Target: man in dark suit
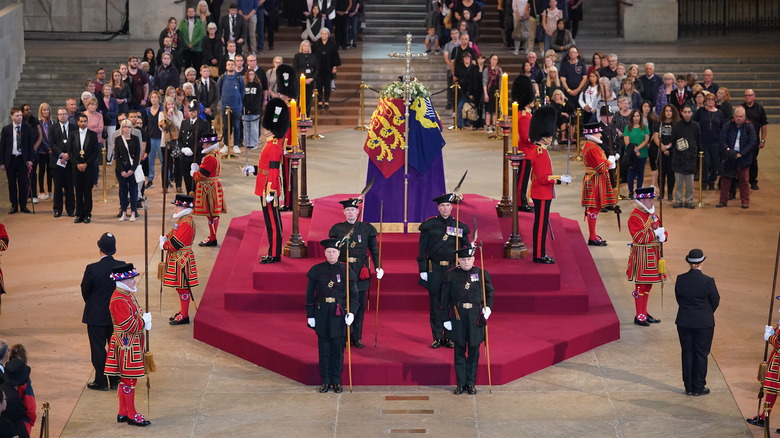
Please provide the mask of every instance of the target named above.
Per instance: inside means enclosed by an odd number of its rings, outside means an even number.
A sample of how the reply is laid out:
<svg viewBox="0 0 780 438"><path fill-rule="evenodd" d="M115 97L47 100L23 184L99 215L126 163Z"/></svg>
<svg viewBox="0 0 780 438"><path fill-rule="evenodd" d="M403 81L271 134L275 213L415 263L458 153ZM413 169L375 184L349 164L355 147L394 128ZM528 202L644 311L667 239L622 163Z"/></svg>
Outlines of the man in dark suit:
<svg viewBox="0 0 780 438"><path fill-rule="evenodd" d="M110 233L104 233L97 242L101 258L98 262L87 265L81 284L81 290L85 305L83 313L82 322L87 324L87 330L90 346L92 364L95 370L95 380L87 384L88 389L99 390L106 390L116 388L119 378L113 376L109 379L103 374L106 360L106 347L113 333L113 324L109 309L109 302L115 288L115 282L110 276L114 267L124 264L125 262L112 258L116 251L116 238Z"/></svg>
<svg viewBox="0 0 780 438"><path fill-rule="evenodd" d="M4 381L5 373L5 365L7 362L9 357L10 351L9 345L7 343L4 339L0 339L0 383Z"/></svg>
<svg viewBox="0 0 780 438"><path fill-rule="evenodd" d="M686 78L682 75L678 75L676 78L677 87L672 90L668 103L675 107L681 114L682 108L687 104L692 97L692 94L690 90L687 86Z"/></svg>
<svg viewBox="0 0 780 438"><path fill-rule="evenodd" d="M70 132L74 132L78 130L78 126L68 121L69 114L66 108L61 107L57 109L57 115L58 121L52 121L49 131L49 143L51 146L50 161L49 165L54 179L54 192L53 205L54 217L60 217L63 211L63 194L65 198L65 210L70 217L75 217L75 205L73 175L73 166L70 162L70 157L68 154L68 139Z"/></svg>
<svg viewBox="0 0 780 438"><path fill-rule="evenodd" d="M216 82L210 78L210 68L206 65L200 66L200 73L201 77L195 82L195 87L197 99L204 107L204 113L208 121L212 121L218 112L219 94Z"/></svg>
<svg viewBox="0 0 780 438"><path fill-rule="evenodd" d="M12 123L2 128L0 132L0 169L6 170L9 190L9 197L12 207L8 213L14 214L21 210L25 213L31 213L27 206L30 172L32 168L34 155L33 144L33 132L31 126L22 122L23 116L21 108L12 108L10 112Z"/></svg>
<svg viewBox="0 0 780 438"><path fill-rule="evenodd" d="M76 198L76 218L73 223L90 223L92 207L93 166L97 166L100 150L96 133L87 128L87 116L83 113L78 115L77 123L79 128L70 132L68 140L69 146L68 153L73 169L73 175Z"/></svg>
<svg viewBox="0 0 780 438"><path fill-rule="evenodd" d="M247 37L247 24L244 18L238 14L238 10L237 5L234 3L229 5L229 15L221 18L219 24L219 28L221 32L221 38L223 46L227 47L227 41L235 41L237 53L242 53L242 48Z"/></svg>
<svg viewBox="0 0 780 438"><path fill-rule="evenodd" d="M714 331L714 313L718 306L720 298L714 279L701 272L701 265L706 258L701 249L692 249L684 259L691 265L689 271L677 277L675 288L675 296L679 307L676 320L677 328L682 351L682 375L687 395L699 396L709 394L710 390L706 386L707 364Z"/></svg>
<svg viewBox="0 0 780 438"><path fill-rule="evenodd" d="M185 119L181 123L179 139L180 139L182 155L178 160L178 164L185 183L186 193L194 192L195 189L191 173L193 163L200 163L202 156L202 143L201 138L210 132L209 125L205 120L199 117L199 109L200 105L197 100L191 100L189 104L183 107Z"/></svg>

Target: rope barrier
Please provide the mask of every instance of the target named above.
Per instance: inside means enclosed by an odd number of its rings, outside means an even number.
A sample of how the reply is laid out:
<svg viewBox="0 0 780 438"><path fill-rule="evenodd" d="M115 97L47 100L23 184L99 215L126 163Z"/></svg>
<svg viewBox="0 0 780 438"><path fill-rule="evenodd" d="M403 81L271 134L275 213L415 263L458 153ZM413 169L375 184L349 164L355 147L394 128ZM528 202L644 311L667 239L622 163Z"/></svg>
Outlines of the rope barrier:
<svg viewBox="0 0 780 438"><path fill-rule="evenodd" d="M352 95L342 100L336 100L338 101L330 100L329 102L334 104L343 103L355 97L359 93L360 89L360 87L358 87Z"/></svg>

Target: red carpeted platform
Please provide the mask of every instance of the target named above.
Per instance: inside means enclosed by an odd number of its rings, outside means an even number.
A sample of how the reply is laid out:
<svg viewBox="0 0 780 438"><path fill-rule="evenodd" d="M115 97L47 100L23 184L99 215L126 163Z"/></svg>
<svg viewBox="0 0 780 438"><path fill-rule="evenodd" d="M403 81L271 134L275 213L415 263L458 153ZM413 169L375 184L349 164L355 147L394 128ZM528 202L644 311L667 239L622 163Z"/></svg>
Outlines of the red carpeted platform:
<svg viewBox="0 0 780 438"><path fill-rule="evenodd" d="M492 377L494 384L503 384L619 338L619 322L577 223L554 214L551 218L551 227L557 239L548 242L548 252L559 262L553 265L533 264L530 258L508 260L503 258L503 246L511 229L511 220L496 217L494 200L476 195L466 195L460 210L460 219L471 226L476 213L486 268L490 271L496 290L494 306L489 326ZM195 338L302 383L319 385L316 334L306 326L305 305L306 272L313 264L324 260L318 241L325 238L331 225L344 219L339 201L349 195L336 195L316 200L313 219L301 219L301 232L309 248L309 259L284 258L282 263L263 265L257 261L267 250L267 240L261 211L233 219L224 239L193 324ZM386 234L383 243L383 262L386 273L381 286L378 344L374 348L376 291L374 281L364 327L364 349L352 349L353 384L358 385L443 385L455 383L451 349L430 349L431 335L428 320L428 294L417 282L418 276L416 263L418 234ZM533 214L521 214L521 235L531 234ZM484 352L479 371L479 385L488 382ZM283 217L285 233L291 229L291 215L287 212Z"/></svg>

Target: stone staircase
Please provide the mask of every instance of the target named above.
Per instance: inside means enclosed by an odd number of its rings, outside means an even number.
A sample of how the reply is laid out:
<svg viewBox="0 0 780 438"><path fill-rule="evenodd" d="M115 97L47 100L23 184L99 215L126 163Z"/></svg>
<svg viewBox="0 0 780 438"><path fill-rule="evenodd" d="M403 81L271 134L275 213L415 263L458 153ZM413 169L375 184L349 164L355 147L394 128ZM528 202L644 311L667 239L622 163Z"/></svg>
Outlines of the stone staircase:
<svg viewBox="0 0 780 438"><path fill-rule="evenodd" d="M416 36L425 36L426 1L417 0L394 0L390 2L365 2L366 26L364 36L364 43L394 43L403 42L406 34L410 33Z"/></svg>

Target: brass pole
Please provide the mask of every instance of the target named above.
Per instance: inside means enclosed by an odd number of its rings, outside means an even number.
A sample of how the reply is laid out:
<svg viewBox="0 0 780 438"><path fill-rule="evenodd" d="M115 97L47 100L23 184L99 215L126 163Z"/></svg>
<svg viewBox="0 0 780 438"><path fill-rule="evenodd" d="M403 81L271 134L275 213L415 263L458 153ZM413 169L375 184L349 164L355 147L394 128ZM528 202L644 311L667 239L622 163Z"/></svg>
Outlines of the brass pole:
<svg viewBox="0 0 780 438"><path fill-rule="evenodd" d="M576 156L572 157L571 160L578 161L582 161L583 159L581 152L581 126L582 112L579 108L575 111L576 119L576 130L577 140L576 142L577 152Z"/></svg>
<svg viewBox="0 0 780 438"><path fill-rule="evenodd" d="M50 405L48 401L43 401L43 417L41 422L41 426L43 429L43 435L45 438L49 438L49 427Z"/></svg>
<svg viewBox="0 0 780 438"><path fill-rule="evenodd" d="M454 105L453 125L447 129L454 130L462 130L458 126L457 122L458 116L458 91L460 88L459 82L455 82L452 86L454 90L454 98L453 107Z"/></svg>
<svg viewBox="0 0 780 438"><path fill-rule="evenodd" d="M319 98L319 94L317 89L315 88L313 95L312 106L314 131L313 134L309 135L308 138L313 140L322 139L326 138L322 135L318 135L318 116L319 112L318 110Z"/></svg>
<svg viewBox="0 0 780 438"><path fill-rule="evenodd" d="M698 152L699 176L699 196L698 207L700 208L704 206L703 199L703 189L704 177L705 177L703 161L704 154L703 150Z"/></svg>
<svg viewBox="0 0 780 438"><path fill-rule="evenodd" d="M108 178L107 169L107 162L106 157L107 151L105 147L102 150L102 158L103 162L102 167L103 178L102 187L102 199L97 202L106 203L113 202L113 199L107 198L107 176ZM88 165L86 172L90 172Z"/></svg>
<svg viewBox="0 0 780 438"><path fill-rule="evenodd" d="M364 93L364 89L369 87L364 83L366 82L361 82L359 86L360 102L359 117L359 121L358 126L355 127L354 130L365 131L370 128L364 123L365 109Z"/></svg>
<svg viewBox="0 0 780 438"><path fill-rule="evenodd" d="M497 89L494 94L495 100L495 110L493 120L494 131L493 135L492 135L487 138L491 139L498 139L500 138L498 125L497 120L499 112L499 107L500 91ZM507 170L505 165L504 171L506 175ZM506 159L504 163L506 164ZM506 149L506 147L503 148Z"/></svg>

